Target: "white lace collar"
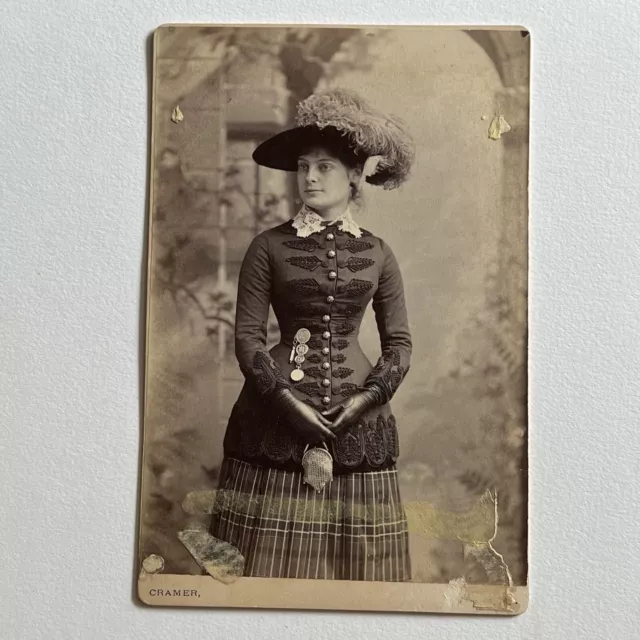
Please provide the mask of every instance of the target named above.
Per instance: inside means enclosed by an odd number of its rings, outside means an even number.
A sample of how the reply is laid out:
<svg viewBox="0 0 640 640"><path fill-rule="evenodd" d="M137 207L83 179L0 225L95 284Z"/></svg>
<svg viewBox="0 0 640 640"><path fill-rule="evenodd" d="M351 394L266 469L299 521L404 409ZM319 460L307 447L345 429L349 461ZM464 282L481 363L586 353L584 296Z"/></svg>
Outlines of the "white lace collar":
<svg viewBox="0 0 640 640"><path fill-rule="evenodd" d="M315 233L321 233L328 223L319 215L304 204L295 217L293 218L292 225L296 230L298 237L305 238ZM348 233L354 237L359 239L362 235L362 231L353 218L348 207L343 214L331 222L331 224L338 224L340 230Z"/></svg>

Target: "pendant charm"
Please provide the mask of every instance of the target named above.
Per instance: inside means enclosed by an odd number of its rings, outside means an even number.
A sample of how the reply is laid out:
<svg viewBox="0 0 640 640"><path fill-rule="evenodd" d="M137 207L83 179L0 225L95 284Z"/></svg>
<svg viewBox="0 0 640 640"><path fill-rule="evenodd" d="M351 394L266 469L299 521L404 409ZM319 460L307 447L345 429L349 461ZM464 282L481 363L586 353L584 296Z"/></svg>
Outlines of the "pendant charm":
<svg viewBox="0 0 640 640"><path fill-rule="evenodd" d="M301 381L304 377L304 372L300 369L296 368L291 372L290 377L292 381L297 382Z"/></svg>
<svg viewBox="0 0 640 640"><path fill-rule="evenodd" d="M305 328L300 328L295 335L295 339L298 343L303 344L307 343L310 339L311 335L309 330Z"/></svg>

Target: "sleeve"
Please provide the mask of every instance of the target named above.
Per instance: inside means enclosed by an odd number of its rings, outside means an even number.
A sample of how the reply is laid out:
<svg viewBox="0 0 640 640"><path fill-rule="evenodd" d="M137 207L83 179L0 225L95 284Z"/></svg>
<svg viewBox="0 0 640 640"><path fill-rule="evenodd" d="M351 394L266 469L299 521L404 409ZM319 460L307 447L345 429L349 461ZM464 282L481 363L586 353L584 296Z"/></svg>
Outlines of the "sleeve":
<svg viewBox="0 0 640 640"><path fill-rule="evenodd" d="M373 388L377 392L380 404L386 403L392 398L409 370L412 347L412 342L408 322L402 277L397 261L390 247L381 241L384 255L384 260L378 288L374 294L373 307L381 343L381 356L364 383L365 387Z"/></svg>
<svg viewBox="0 0 640 640"><path fill-rule="evenodd" d="M268 319L272 279L268 241L263 233L254 239L247 250L240 270L236 308L235 333L235 349L240 368L246 380L251 383L258 395L265 398L277 388L291 388L289 383L272 357L266 347Z"/></svg>

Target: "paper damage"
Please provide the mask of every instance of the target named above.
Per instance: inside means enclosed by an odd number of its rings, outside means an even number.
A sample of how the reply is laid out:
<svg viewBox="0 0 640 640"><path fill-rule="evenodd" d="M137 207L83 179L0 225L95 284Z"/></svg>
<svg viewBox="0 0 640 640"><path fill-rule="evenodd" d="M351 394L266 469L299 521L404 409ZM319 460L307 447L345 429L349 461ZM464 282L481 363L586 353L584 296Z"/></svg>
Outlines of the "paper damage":
<svg viewBox="0 0 640 640"><path fill-rule="evenodd" d="M513 604L509 589L514 586L512 576L504 558L493 545L498 534L498 496L495 490L486 490L470 510L462 513L454 513L438 509L429 503L420 501L408 501L405 505L409 531L430 539L455 540L463 544L465 557L481 566L491 584L504 585L506 590L500 597L492 596L491 602L484 602L482 590L475 597L478 607L500 612L510 612ZM217 580L229 584L242 575L245 561L239 550L231 545L213 537L200 525L194 525L179 534L180 539L200 566ZM181 508L190 515L210 515L229 507L229 501L233 502L234 508L249 513L259 511L263 514L281 512L281 506L276 499L264 503L254 496L241 496L232 492L210 490L191 492L185 496ZM467 584L463 577L449 582L450 586L445 595L445 607L451 610L464 598L469 599L468 594L475 585ZM358 518L371 518L373 514L364 512L375 508L374 518L381 519L394 514L386 514L381 505L351 505L352 516ZM316 503L316 508L321 510L327 519L337 516L340 511L332 501L319 499ZM292 518L302 517L308 506L305 501L287 500L287 507Z"/></svg>
<svg viewBox="0 0 640 640"><path fill-rule="evenodd" d="M178 537L200 567L215 579L225 584L230 584L243 575L245 561L243 556L235 546L214 537L203 527L196 525L178 532Z"/></svg>
<svg viewBox="0 0 640 640"><path fill-rule="evenodd" d="M506 120L502 115L496 115L493 119L489 127L488 137L493 140L498 140L501 136L503 134L511 131L511 127Z"/></svg>
<svg viewBox="0 0 640 640"><path fill-rule="evenodd" d="M444 594L444 604L445 610L450 611L457 609L462 602L464 597L466 584L464 578L457 578L450 581Z"/></svg>
<svg viewBox="0 0 640 640"><path fill-rule="evenodd" d="M184 117L184 116L179 106L176 106L172 113L171 118L171 120L175 123L179 123L183 121Z"/></svg>
<svg viewBox="0 0 640 640"><path fill-rule="evenodd" d="M150 574L154 574L162 571L165 565L164 560L161 556L155 554L151 554L144 559L142 563L142 568L146 573Z"/></svg>
<svg viewBox="0 0 640 640"><path fill-rule="evenodd" d="M496 497L488 490L473 506L469 511L462 513L454 513L437 508L425 501L407 501L404 505L409 531L419 533L428 539L445 539L485 545L496 539ZM209 490L189 492L182 503L183 510L190 515L210 515L231 507L242 512L278 516L282 508L279 500L262 500L254 496L244 496L231 492ZM395 517L395 510L378 505L350 505L352 517L378 520ZM315 508L329 521L334 521L340 517L342 506L335 501L322 499L317 499ZM303 519L309 503L303 499L295 500L287 499L287 510L293 520Z"/></svg>
<svg viewBox="0 0 640 640"><path fill-rule="evenodd" d="M507 586L497 591L485 590L482 585L468 585L464 578L457 578L449 581L443 596L444 600L444 610L449 611L458 610L464 601L470 602L476 611L482 612L507 613L515 613L518 603L511 587Z"/></svg>

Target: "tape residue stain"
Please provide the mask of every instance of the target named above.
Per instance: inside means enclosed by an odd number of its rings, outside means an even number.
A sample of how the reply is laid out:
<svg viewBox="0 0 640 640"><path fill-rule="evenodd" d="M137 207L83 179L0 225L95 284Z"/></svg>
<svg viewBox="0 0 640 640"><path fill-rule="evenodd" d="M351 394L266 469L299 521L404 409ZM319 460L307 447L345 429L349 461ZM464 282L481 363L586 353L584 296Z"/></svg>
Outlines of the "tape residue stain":
<svg viewBox="0 0 640 640"><path fill-rule="evenodd" d="M144 559L142 563L142 567L145 572L149 574L154 574L160 572L165 568L164 559L160 556L153 554L151 554Z"/></svg>
<svg viewBox="0 0 640 640"><path fill-rule="evenodd" d="M404 504L409 530L429 539L457 540L474 544L486 544L494 539L496 531L495 517L496 499L488 490L473 506L469 511L462 513L454 513L439 509L425 501L409 501ZM210 515L223 512L228 508L248 514L260 514L277 518L284 505L282 500L274 499L262 500L258 497L223 491L209 490L189 492L181 504L185 512L192 515ZM351 504L349 507L353 518L381 521L395 519L396 513L393 508L380 505L367 505ZM316 503L316 508L327 522L338 522L341 516L342 505L334 500L318 499ZM286 499L286 507L292 520L303 520L309 503L303 499L294 500Z"/></svg>
<svg viewBox="0 0 640 640"><path fill-rule="evenodd" d="M214 537L207 531L199 527L194 527L179 532L178 537L200 567L215 579L224 584L230 584L243 575L245 561L243 556L235 546Z"/></svg>
<svg viewBox="0 0 640 640"><path fill-rule="evenodd" d="M176 106L172 113L171 118L171 120L175 123L179 123L183 121L184 117L183 113L181 111L179 106Z"/></svg>
<svg viewBox="0 0 640 640"><path fill-rule="evenodd" d="M493 140L497 140L505 133L511 131L511 127L506 120L502 115L496 115L493 119L489 127L488 137Z"/></svg>
<svg viewBox="0 0 640 640"><path fill-rule="evenodd" d="M449 584L443 605L448 610L458 609L463 601L473 602L474 609L508 613L512 613L517 603L512 595L513 579L506 561L493 545L498 533L498 491L487 489L468 512L452 513L421 501L409 501L404 504L409 531L428 539L454 540L464 543L465 553L483 568L491 584L503 585L503 589L489 593L476 590L479 585L467 583L464 578L453 579ZM201 568L218 581L229 585L243 574L245 559L237 548L212 536L203 524L191 524L177 535ZM191 491L182 502L184 512L199 517L223 512L230 508L250 515L258 513L277 516L281 511L281 504L277 499L261 500L253 495L244 495L222 490ZM354 518L372 519L381 522L395 517L395 511L387 512L382 505L365 505L351 504L350 509ZM328 523L338 520L341 505L331 500L317 500L316 506ZM286 500L290 515L293 520L303 519L308 506L307 500Z"/></svg>

